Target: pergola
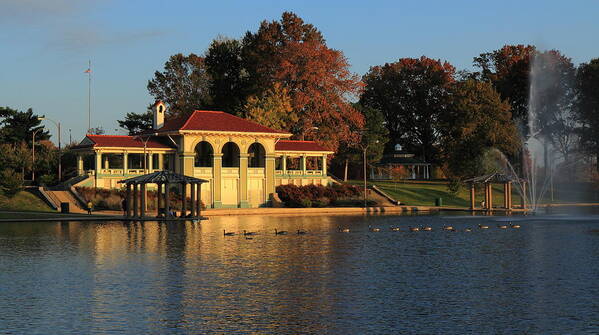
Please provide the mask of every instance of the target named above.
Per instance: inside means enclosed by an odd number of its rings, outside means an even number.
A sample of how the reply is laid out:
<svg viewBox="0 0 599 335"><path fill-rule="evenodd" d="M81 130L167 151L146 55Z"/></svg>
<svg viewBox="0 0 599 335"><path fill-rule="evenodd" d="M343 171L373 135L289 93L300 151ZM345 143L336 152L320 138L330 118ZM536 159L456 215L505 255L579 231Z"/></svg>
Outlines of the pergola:
<svg viewBox="0 0 599 335"><path fill-rule="evenodd" d="M475 199L475 184L483 184L485 191L485 202L484 209L493 210L492 184L503 184L504 188L504 204L503 208L510 210L512 209L512 182L520 182L524 193L526 192L526 182L505 174L499 173L492 173L489 174L465 180L463 182L470 184L470 207L472 210L476 208ZM522 201L522 206L525 207L524 200Z"/></svg>
<svg viewBox="0 0 599 335"><path fill-rule="evenodd" d="M192 218L199 218L201 209L200 204L201 184L207 182L206 180L187 176L170 171L160 171L119 181L119 183L126 183L126 197L127 201L126 218L144 218L146 206L146 184L157 184L157 201L158 217L171 218L169 190L172 185L179 185L182 199L181 217ZM187 188L188 184L190 189L191 206L189 216L187 213Z"/></svg>

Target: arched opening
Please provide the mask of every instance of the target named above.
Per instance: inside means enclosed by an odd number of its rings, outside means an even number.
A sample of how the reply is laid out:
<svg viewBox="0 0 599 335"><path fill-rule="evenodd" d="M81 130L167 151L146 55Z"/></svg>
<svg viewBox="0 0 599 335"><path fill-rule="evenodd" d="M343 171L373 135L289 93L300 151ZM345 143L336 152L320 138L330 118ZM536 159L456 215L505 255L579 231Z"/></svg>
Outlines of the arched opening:
<svg viewBox="0 0 599 335"><path fill-rule="evenodd" d="M239 148L236 144L232 142L228 142L223 146L222 151L223 156L222 159L222 167L239 167L239 152L240 154Z"/></svg>
<svg viewBox="0 0 599 335"><path fill-rule="evenodd" d="M194 166L197 167L212 167L213 157L212 159L213 153L213 149L211 145L207 141L202 141L196 145L195 149L195 153Z"/></svg>
<svg viewBox="0 0 599 335"><path fill-rule="evenodd" d="M249 157L248 163L248 167L253 168L261 168L265 167L265 155L266 155L264 147L259 143L254 143L249 147L248 151Z"/></svg>

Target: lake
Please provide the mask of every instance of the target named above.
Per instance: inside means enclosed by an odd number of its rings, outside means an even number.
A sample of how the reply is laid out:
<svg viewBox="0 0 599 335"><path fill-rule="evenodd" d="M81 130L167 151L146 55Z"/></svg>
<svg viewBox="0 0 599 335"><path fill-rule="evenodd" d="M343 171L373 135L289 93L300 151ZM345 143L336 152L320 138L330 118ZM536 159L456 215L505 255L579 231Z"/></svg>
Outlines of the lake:
<svg viewBox="0 0 599 335"><path fill-rule="evenodd" d="M215 217L200 223L129 223L0 223L0 334L400 334L484 334L599 334L599 215L490 216L444 215L384 216L257 216ZM432 226L433 232L408 232L407 226ZM521 225L521 229L500 229L495 226L510 221ZM244 230L257 233L250 239L239 234ZM289 231L288 235L274 235L274 228ZM442 225L453 225L455 232L441 230ZM308 230L306 235L297 235L297 229ZM236 236L224 236L222 231L235 232ZM338 232L339 227L351 229L349 233ZM403 231L390 231L391 226L399 226ZM368 226L380 228L380 232L371 232ZM491 226L488 230L478 228L479 224Z"/></svg>

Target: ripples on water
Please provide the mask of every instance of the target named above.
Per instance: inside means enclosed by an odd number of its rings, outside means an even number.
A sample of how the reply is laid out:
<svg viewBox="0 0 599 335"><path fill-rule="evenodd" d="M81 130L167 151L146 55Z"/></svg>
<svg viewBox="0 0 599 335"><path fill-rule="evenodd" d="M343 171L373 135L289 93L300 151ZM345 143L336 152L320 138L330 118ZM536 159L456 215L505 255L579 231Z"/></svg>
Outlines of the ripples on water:
<svg viewBox="0 0 599 335"><path fill-rule="evenodd" d="M598 218L565 220L553 217L520 218L521 229L496 229L501 217L389 216L270 217L243 216L213 218L200 224L186 223L38 223L0 224L0 334L7 334L338 334L384 334L407 333L440 334L489 333L517 334L599 333L599 222ZM241 235L223 237L223 230L239 232L246 230L258 233L248 241ZM430 225L435 229L431 232L405 232L408 226ZM491 225L491 229L463 232L464 227L475 227L480 223ZM453 225L459 231L449 232L440 229L443 224ZM288 235L274 236L274 228L290 231ZM337 233L337 227L350 227L351 233ZM389 227L399 225L404 232L391 232ZM308 229L308 235L295 235L297 229ZM369 232L368 225L381 228L381 232Z"/></svg>

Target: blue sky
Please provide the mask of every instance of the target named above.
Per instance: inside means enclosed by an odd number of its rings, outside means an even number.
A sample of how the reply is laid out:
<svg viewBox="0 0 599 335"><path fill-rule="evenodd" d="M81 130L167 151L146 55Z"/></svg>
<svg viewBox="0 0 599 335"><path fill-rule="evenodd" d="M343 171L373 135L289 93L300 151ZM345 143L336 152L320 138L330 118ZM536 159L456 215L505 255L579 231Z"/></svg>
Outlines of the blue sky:
<svg viewBox="0 0 599 335"><path fill-rule="evenodd" d="M542 49L557 49L573 59L575 65L599 56L599 1L382 1L255 1L65 0L0 0L0 105L23 110L32 107L34 111L61 122L63 142L67 142L70 128L74 141L83 138L87 127L87 77L83 72L91 58L93 71L92 94L92 127L101 126L109 133L116 133L117 120L129 112L143 112L152 99L146 91L147 82L172 54L180 52L203 54L212 39L220 35L236 38L241 36L248 30L255 31L261 21L278 19L283 11L292 11L322 31L330 47L344 51L353 71L361 76L372 66L406 57L417 57L424 55L449 61L459 69L471 69L473 56L500 48L505 44L533 44ZM49 129L55 134L54 125L48 124Z"/></svg>

